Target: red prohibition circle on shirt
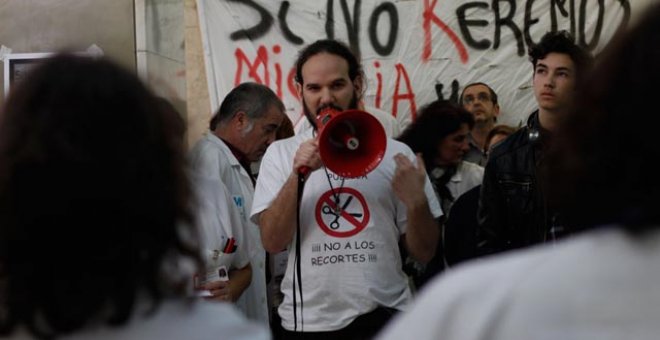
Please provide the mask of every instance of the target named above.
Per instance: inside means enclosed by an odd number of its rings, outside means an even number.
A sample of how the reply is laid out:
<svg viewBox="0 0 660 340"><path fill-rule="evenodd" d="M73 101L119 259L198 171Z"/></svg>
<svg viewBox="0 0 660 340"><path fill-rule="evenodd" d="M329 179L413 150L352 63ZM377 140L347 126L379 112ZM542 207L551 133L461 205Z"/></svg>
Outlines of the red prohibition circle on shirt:
<svg viewBox="0 0 660 340"><path fill-rule="evenodd" d="M353 188L345 187L346 188L332 189L323 194L319 199L316 206L315 213L316 220L320 228L327 234L334 237L345 238L353 236L359 233L367 226L370 219L370 215L369 210L363 195ZM339 197L340 210L335 203L335 194ZM358 204L350 204L355 200Z"/></svg>

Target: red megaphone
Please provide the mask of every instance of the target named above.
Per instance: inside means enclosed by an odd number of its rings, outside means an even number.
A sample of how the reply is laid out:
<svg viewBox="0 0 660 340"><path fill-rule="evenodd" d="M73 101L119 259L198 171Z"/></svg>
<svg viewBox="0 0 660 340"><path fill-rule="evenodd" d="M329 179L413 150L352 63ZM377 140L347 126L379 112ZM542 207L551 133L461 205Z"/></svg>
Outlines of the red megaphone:
<svg viewBox="0 0 660 340"><path fill-rule="evenodd" d="M325 166L337 175L348 178L361 177L375 169L384 157L386 145L386 134L381 124L372 114L359 110L351 110L341 111L331 108L326 108L318 115L316 125L319 130L319 151L321 159ZM301 167L299 172L305 176L310 169L306 167Z"/></svg>

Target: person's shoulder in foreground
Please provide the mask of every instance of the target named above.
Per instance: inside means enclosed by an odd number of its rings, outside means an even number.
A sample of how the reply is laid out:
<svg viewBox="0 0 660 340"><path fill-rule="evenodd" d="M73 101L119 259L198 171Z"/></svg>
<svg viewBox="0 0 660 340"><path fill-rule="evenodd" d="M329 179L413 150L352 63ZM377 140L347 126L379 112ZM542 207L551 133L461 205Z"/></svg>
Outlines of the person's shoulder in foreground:
<svg viewBox="0 0 660 340"><path fill-rule="evenodd" d="M109 327L102 325L95 327L88 327L84 330L68 336L61 336L57 339L68 340L99 340L122 339L127 340L150 339L160 339L217 340L226 339L237 340L241 339L250 340L264 340L271 339L268 329L256 323L249 321L230 304L200 301L192 303L183 303L175 301L164 302L153 314L148 311L141 315L137 312L130 321L120 327ZM16 330L10 339L33 339L25 330Z"/></svg>
<svg viewBox="0 0 660 340"><path fill-rule="evenodd" d="M653 97L660 72L660 34L660 4L653 4L629 31L615 37L600 55L594 70L586 76L584 86L579 87L570 110L558 120L548 151L544 156L542 182L550 207L576 232L586 232L564 241L513 252L470 264L438 279L417 298L416 305L383 333L381 339L409 338L414 339L657 339L660 332L660 294L657 287L660 280L660 213L657 209L660 185L654 160L660 155L656 136L658 113L645 109L646 99Z"/></svg>
<svg viewBox="0 0 660 340"><path fill-rule="evenodd" d="M414 306L389 325L378 337L382 340L409 338L414 339L462 339L466 340L493 339L655 339L660 331L660 324L654 321L657 317L657 307L660 303L660 294L646 295L638 292L658 291L653 288L660 276L660 231L646 237L641 247L639 241L618 228L603 228L553 246L543 246L512 252L504 255L471 262L435 279L417 298Z"/></svg>

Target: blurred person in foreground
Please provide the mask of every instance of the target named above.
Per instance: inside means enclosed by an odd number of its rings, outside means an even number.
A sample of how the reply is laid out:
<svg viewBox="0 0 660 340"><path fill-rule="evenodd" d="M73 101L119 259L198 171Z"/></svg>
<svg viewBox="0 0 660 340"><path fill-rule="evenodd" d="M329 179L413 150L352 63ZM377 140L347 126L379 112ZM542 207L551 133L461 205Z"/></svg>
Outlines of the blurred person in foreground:
<svg viewBox="0 0 660 340"><path fill-rule="evenodd" d="M193 226L192 191L185 173L183 142L184 124L180 117L157 98L133 75L108 61L59 54L33 70L23 84L13 90L0 114L0 274L2 279L1 334L7 338L120 339L168 339L269 338L266 331L245 321L229 304L213 304L185 299L191 276L200 266L197 233Z"/></svg>
<svg viewBox="0 0 660 340"><path fill-rule="evenodd" d="M584 87L579 88L576 105L560 124L556 141L548 155L547 182L549 202L572 223L588 231L551 246L540 246L473 263L434 281L417 300L417 305L382 334L381 339L600 339L657 339L659 332L660 295L657 288L660 275L660 184L655 161L660 155L656 133L660 118L656 111L647 109L648 98L654 98L660 73L660 4L652 6L631 31L617 38L606 50Z"/></svg>

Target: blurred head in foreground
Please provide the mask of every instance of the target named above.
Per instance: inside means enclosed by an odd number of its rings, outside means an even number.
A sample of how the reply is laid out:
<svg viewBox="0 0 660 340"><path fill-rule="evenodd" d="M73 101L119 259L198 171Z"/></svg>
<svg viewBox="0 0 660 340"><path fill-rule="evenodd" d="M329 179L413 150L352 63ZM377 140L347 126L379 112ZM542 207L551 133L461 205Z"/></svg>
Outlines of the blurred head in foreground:
<svg viewBox="0 0 660 340"><path fill-rule="evenodd" d="M660 210L656 207L660 196L660 183L655 162L660 156L658 145L657 130L660 120L657 110L651 110L646 106L649 98L654 98L660 73L660 5L650 6L645 16L626 34L618 35L599 57L599 62L577 94L576 106L564 121L553 152L549 156L549 193L551 200L572 222L585 228L605 224L616 223L631 231L642 231L660 223Z"/></svg>
<svg viewBox="0 0 660 340"><path fill-rule="evenodd" d="M62 54L49 59L33 70L19 87L13 89L0 114L0 270L4 283L2 292L6 313L2 319L5 333L20 325L41 338L75 331L90 323L121 324L128 320L138 301L149 301L154 306L166 297L183 294L185 275L173 275L187 259L199 264L196 248L196 234L191 228L190 188L184 172L183 121L169 105L153 95L134 75L108 61Z"/></svg>

